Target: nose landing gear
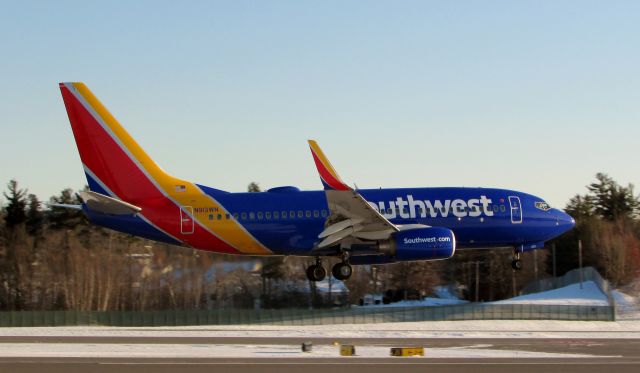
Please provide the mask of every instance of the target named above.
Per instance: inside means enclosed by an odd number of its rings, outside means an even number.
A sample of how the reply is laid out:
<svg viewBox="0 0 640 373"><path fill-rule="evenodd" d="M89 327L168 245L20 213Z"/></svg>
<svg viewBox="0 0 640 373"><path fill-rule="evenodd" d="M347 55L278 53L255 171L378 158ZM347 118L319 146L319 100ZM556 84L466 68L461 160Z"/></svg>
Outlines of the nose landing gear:
<svg viewBox="0 0 640 373"><path fill-rule="evenodd" d="M513 270L514 270L518 271L522 269L522 261L520 258L521 251L520 250L516 248L513 253L513 259L511 263Z"/></svg>

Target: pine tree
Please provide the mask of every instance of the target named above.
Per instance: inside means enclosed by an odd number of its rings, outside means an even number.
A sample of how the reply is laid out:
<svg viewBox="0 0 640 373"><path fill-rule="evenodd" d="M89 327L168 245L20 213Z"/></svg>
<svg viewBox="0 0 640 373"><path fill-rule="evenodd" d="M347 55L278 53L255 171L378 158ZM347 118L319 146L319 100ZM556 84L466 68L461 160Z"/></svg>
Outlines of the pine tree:
<svg viewBox="0 0 640 373"><path fill-rule="evenodd" d="M596 176L597 182L592 183L587 187L591 195L585 198L592 200L594 212L603 218L610 221L614 221L619 218L634 216L640 206L640 200L634 194L632 183L625 187L621 186L605 173L598 173Z"/></svg>
<svg viewBox="0 0 640 373"><path fill-rule="evenodd" d="M248 186L247 190L249 191L247 192L261 192L261 189L258 183L254 182L251 182Z"/></svg>
<svg viewBox="0 0 640 373"><path fill-rule="evenodd" d="M583 266L593 266L606 278L616 284L626 283L635 277L640 269L640 233L637 228L638 223L637 219L640 206L640 198L634 195L633 184L623 187L606 174L599 172L596 176L596 181L587 186L588 193L584 195L577 195L570 200L565 210L576 219L576 227L572 230L554 240L556 247L556 261L559 275L578 266L578 241L581 240L583 245Z"/></svg>
<svg viewBox="0 0 640 373"><path fill-rule="evenodd" d="M18 226L26 221L26 209L27 203L25 197L26 191L18 188L18 184L16 180L11 180L7 186L8 192L2 193L7 200L7 204L4 210L5 212L5 224L7 228L12 228Z"/></svg>
<svg viewBox="0 0 640 373"><path fill-rule="evenodd" d="M28 204L27 208L26 217L27 232L32 236L40 234L42 230L44 221L44 216L41 209L41 203L38 199L34 194L29 194L28 199Z"/></svg>
<svg viewBox="0 0 640 373"><path fill-rule="evenodd" d="M78 210L63 208L53 208L46 214L51 228L56 229L72 229L80 224L84 223L85 219L82 211ZM61 191L60 195L52 197L50 200L52 204L61 204L78 205L82 203L78 195L68 188Z"/></svg>

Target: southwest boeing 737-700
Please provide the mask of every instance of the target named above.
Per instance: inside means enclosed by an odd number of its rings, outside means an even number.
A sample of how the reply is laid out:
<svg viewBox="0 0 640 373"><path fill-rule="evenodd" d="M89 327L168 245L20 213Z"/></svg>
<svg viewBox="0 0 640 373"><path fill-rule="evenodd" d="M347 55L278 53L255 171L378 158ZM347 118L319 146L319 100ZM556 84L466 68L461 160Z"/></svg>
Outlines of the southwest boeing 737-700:
<svg viewBox="0 0 640 373"><path fill-rule="evenodd" d="M260 193L231 193L173 177L161 169L143 150L83 83L61 83L60 88L90 190L81 192L82 205L68 207L81 209L94 224L148 239L212 252L249 255L290 255L316 258L307 269L308 279L318 282L327 276L321 258L331 256L342 259L331 269L335 278L346 281L352 274L352 265L393 263L403 261L450 259L456 249L506 247L513 249L513 269L521 268L520 254L526 251L543 248L545 242L571 229L576 224L568 214L549 206L542 198L511 190L484 188L439 188L353 189L343 182L315 141L309 140L312 156L325 190L302 191L292 186L276 187Z"/></svg>

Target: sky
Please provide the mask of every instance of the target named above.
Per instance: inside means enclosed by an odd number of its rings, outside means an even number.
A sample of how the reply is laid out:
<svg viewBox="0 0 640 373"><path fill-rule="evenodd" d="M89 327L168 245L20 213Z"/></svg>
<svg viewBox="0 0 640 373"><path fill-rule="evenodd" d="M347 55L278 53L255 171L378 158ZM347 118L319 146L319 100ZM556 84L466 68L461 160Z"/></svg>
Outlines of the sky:
<svg viewBox="0 0 640 373"><path fill-rule="evenodd" d="M43 200L66 188L81 189L86 183L57 83L64 81L84 81L129 132L164 169L178 177L229 191L245 191L248 183L255 180L264 188L291 184L307 190L322 188L306 140L316 139L344 180L361 188L448 186L476 186L510 188L540 196L560 208L595 179L596 172L606 172L621 184L640 184L640 21L639 1L70 1L0 1L0 187L13 179Z"/></svg>

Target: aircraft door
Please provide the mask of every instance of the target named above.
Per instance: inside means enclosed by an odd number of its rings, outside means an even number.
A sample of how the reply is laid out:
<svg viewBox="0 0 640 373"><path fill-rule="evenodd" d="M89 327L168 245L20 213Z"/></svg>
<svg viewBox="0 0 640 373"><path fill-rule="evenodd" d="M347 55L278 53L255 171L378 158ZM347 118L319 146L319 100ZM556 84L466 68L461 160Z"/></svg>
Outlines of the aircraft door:
<svg viewBox="0 0 640 373"><path fill-rule="evenodd" d="M511 216L511 222L514 224L518 224L522 223L523 217L521 203L520 198L516 196L509 196L508 198L510 206Z"/></svg>
<svg viewBox="0 0 640 373"><path fill-rule="evenodd" d="M181 233L185 235L192 234L194 233L195 223L192 217L193 215L193 207L189 206L180 206L180 221Z"/></svg>

